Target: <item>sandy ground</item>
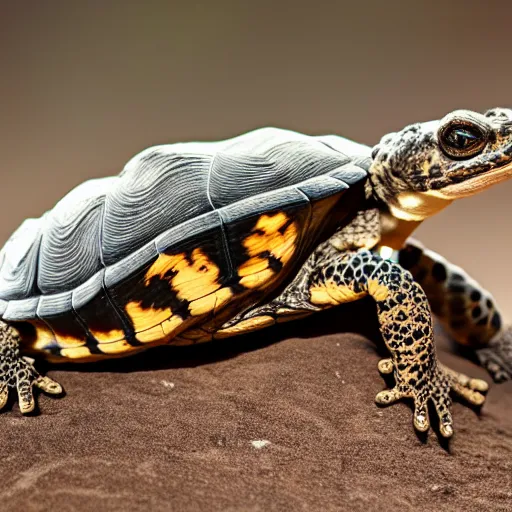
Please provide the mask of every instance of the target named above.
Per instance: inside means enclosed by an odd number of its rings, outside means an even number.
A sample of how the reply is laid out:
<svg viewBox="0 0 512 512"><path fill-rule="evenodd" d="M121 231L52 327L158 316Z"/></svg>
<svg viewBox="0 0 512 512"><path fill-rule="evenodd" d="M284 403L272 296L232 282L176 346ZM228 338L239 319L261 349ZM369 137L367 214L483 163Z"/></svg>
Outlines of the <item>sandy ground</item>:
<svg viewBox="0 0 512 512"><path fill-rule="evenodd" d="M457 402L453 409L457 433L449 445L441 446L434 432L423 440L413 432L411 410L406 403L379 410L373 398L386 385L376 369L378 358L374 320L368 321L368 306L349 306L249 336L198 347L156 350L133 359L89 367L50 368L49 374L65 386L68 396L59 400L41 396L39 417L21 418L16 406L0 416L0 438L2 442L0 506L1 510L177 510L181 511L362 510L456 510L503 511L512 509L512 383L492 387L481 415ZM438 343L441 359L456 368L476 376L485 376L483 370L449 352L446 341ZM365 329L356 328L363 320Z"/></svg>

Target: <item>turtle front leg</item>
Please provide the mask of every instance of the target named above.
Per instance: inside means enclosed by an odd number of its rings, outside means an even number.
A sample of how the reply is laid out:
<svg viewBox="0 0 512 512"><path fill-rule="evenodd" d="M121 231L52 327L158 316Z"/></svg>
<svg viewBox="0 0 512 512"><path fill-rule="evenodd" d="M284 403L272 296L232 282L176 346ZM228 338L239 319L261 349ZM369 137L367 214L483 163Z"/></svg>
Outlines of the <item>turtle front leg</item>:
<svg viewBox="0 0 512 512"><path fill-rule="evenodd" d="M473 349L482 366L487 370L496 382L512 379L512 328L502 328L502 316L492 295L467 274L463 269L453 264L413 239L409 239L403 249L399 251L399 264L411 272L414 278L423 288L429 300L432 310L455 341L461 345Z"/></svg>
<svg viewBox="0 0 512 512"><path fill-rule="evenodd" d="M241 331L260 329L281 320L309 314L370 295L376 300L381 332L392 357L380 361L378 368L383 373L394 373L396 385L393 389L380 392L376 398L377 404L390 404L402 398L413 398L415 407L414 416L414 426L422 432L429 428L427 402L432 399L440 420L440 431L443 436L449 437L453 434L450 391L459 395L471 404L479 406L484 403L487 383L478 379L472 379L447 368L438 362L434 346L431 312L427 297L419 284L414 281L412 275L399 265L381 258L378 254L368 251L342 253L331 249L329 244L320 247L306 262L295 280L275 299L264 305L248 310L219 330L220 337L229 336Z"/></svg>
<svg viewBox="0 0 512 512"><path fill-rule="evenodd" d="M309 284L309 294L311 303L316 306L327 307L357 299L369 293L376 301L379 320L384 341L391 354L391 358L380 362L379 369L385 373L393 373L396 381L394 389L379 392L375 400L380 404L390 404L402 398L412 398L414 402L414 427L420 431L426 431L430 427L427 406L429 399L433 402L440 421L440 433L448 438L453 434L450 391L457 393L474 405L480 405L486 400L482 392L487 389L487 383L478 379L472 379L446 368L439 363L436 355L433 334L431 312L427 297L419 284L415 282L411 274L400 266L369 251L362 251L357 253L339 254L312 272Z"/></svg>
<svg viewBox="0 0 512 512"><path fill-rule="evenodd" d="M48 377L41 376L35 369L31 363L20 355L20 339L18 334L15 329L0 321L0 410L6 405L10 388L14 388L17 392L20 411L24 414L32 412L35 407L35 400L33 394L33 386L36 386L45 392L52 395L57 395L62 393L62 386Z"/></svg>

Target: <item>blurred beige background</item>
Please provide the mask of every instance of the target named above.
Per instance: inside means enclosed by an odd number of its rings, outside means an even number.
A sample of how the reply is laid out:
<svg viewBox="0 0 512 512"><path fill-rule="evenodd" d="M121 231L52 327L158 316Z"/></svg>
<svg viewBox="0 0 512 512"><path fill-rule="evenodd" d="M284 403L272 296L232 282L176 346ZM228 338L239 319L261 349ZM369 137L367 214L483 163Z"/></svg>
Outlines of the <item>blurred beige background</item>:
<svg viewBox="0 0 512 512"><path fill-rule="evenodd" d="M23 2L0 1L0 191L0 242L4 241L26 216L39 216L71 188L86 179L117 173L131 156L149 145L185 140L225 138L263 125L275 125L314 134L336 133L373 145L382 135L416 121L437 118L456 108L483 110L495 106L512 106L511 26L512 3L501 1L391 1L383 2L305 1L142 1L136 2L27 0ZM496 294L507 317L512 318L512 298L509 293L512 238L510 230L512 182L450 207L421 227L418 234L425 243L466 268Z"/></svg>

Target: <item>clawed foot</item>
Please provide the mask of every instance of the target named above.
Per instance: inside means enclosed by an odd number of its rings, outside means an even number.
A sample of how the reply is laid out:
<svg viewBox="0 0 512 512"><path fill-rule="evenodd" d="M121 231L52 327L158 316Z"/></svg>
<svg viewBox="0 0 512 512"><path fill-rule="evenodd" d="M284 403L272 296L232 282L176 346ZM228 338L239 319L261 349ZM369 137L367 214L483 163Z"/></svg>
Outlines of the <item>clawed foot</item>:
<svg viewBox="0 0 512 512"><path fill-rule="evenodd" d="M9 388L15 388L17 392L20 411L24 414L31 413L35 407L35 401L33 393L33 386L37 387L46 393L52 395L60 395L63 391L62 387L56 382L48 377L40 375L35 369L31 362L23 358L20 358L10 364L6 372L5 369L0 376L0 410L6 405L9 393ZM2 367L5 367L5 361L3 361Z"/></svg>
<svg viewBox="0 0 512 512"><path fill-rule="evenodd" d="M481 366L487 370L495 382L503 382L512 379L512 329L508 328L493 338L488 347L475 351L480 362Z"/></svg>
<svg viewBox="0 0 512 512"><path fill-rule="evenodd" d="M450 396L451 391L463 398L470 404L474 406L481 406L485 400L484 392L488 389L487 383L479 379L473 379L463 374L454 371L439 363L428 378L419 379L413 378L405 379L399 377L394 388L382 391L376 395L376 402L381 405L389 405L403 398L412 398L414 402L414 416L413 422L416 429L421 432L428 431L430 424L427 405L429 400L433 402L439 421L439 427L441 435L449 439L453 434L453 419L450 411L452 402ZM378 368L381 373L390 374L394 372L394 364L392 359L383 359L378 364ZM395 371L395 378L399 375Z"/></svg>
<svg viewBox="0 0 512 512"><path fill-rule="evenodd" d="M63 392L62 388L59 384L48 377L41 376L35 369L31 360L20 356L19 345L20 340L17 331L0 321L0 409L4 408L8 400L9 392L9 388L16 388L20 410L24 414L31 413L35 408L35 400L33 394L33 387L36 386L46 393L53 395L58 395Z"/></svg>

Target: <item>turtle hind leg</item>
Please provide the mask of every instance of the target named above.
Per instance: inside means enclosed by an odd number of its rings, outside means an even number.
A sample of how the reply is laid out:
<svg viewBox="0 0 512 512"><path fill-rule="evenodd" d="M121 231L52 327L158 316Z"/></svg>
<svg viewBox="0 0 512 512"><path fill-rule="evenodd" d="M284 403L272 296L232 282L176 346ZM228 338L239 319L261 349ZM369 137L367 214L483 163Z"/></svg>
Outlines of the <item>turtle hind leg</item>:
<svg viewBox="0 0 512 512"><path fill-rule="evenodd" d="M512 333L511 329L506 329L493 338L487 347L476 351L476 354L482 367L486 369L492 377L495 382L504 382L512 379Z"/></svg>
<svg viewBox="0 0 512 512"><path fill-rule="evenodd" d="M413 239L409 239L399 254L399 262L401 266L410 271L416 281L421 285L429 300L433 312L441 322L453 340L465 349L464 353L485 368L496 382L501 382L512 378L512 327L502 329L503 319L492 295L467 274L463 269L453 264Z"/></svg>
<svg viewBox="0 0 512 512"><path fill-rule="evenodd" d="M20 355L20 339L16 330L5 323L0 321L0 410L6 405L8 398L10 388L16 389L20 411L24 414L31 413L35 408L36 404L33 393L33 385L47 393L53 395L58 395L63 392L62 388L59 384L48 377L41 376L35 369L31 363Z"/></svg>

